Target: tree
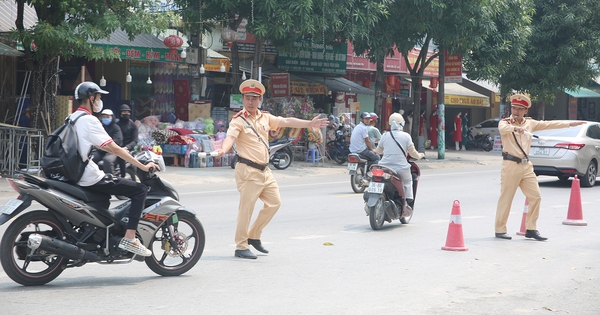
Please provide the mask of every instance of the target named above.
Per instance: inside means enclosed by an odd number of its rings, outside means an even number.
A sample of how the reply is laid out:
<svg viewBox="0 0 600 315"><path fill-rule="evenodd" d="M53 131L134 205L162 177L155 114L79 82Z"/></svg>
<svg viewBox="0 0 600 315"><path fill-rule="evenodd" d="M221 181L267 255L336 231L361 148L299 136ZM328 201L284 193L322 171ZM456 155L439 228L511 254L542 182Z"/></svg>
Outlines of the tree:
<svg viewBox="0 0 600 315"><path fill-rule="evenodd" d="M591 0L561 0L553 1L535 0L535 12L532 23L531 34L521 60L510 64L499 79L503 90L512 90L526 92L542 104L538 113L540 119L544 119L544 103L553 103L556 93L562 92L566 89L575 90L582 86L586 86L589 80L597 76L600 51L600 13L597 9L599 1Z"/></svg>
<svg viewBox="0 0 600 315"><path fill-rule="evenodd" d="M57 93L56 82L58 63L60 59L67 60L74 57L84 57L90 60L107 59L115 57L112 52L102 50L92 45L88 40L96 40L106 38L117 29L123 29L132 40L136 35L166 29L174 19L171 13L155 13L150 10L161 2L153 0L41 0L16 0L18 9L15 29L11 33L11 38L23 43L27 70L32 71L31 96L31 107L36 112L32 121L32 127L39 127L40 123L38 116L57 118L54 97ZM25 29L23 22L24 5L30 5L35 9L38 19L36 25L30 29ZM47 120L47 129L52 125ZM34 43L36 48L32 49Z"/></svg>

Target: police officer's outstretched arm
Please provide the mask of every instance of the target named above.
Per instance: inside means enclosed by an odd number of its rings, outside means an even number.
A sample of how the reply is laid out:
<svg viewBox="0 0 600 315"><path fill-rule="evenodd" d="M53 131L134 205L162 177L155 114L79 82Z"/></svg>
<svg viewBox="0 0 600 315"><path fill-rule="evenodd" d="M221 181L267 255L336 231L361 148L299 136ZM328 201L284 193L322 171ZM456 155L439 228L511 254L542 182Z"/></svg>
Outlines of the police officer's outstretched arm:
<svg viewBox="0 0 600 315"><path fill-rule="evenodd" d="M233 136L229 135L227 135L222 144L221 149L215 150L215 152L217 152L219 157L223 156L226 153L230 151L235 141L235 139Z"/></svg>

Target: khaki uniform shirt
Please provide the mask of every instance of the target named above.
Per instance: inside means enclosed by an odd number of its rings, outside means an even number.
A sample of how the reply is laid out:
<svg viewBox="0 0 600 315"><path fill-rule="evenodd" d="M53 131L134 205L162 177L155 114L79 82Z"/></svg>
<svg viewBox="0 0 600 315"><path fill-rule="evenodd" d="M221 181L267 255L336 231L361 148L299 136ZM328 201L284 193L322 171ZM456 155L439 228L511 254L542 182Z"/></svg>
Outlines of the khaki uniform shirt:
<svg viewBox="0 0 600 315"><path fill-rule="evenodd" d="M279 127L282 117L276 116L260 111L257 116L252 116L244 109L234 117L230 123L227 135L236 138L236 150L239 156L259 164L265 165L269 163L268 136L269 130L275 130ZM248 123L252 125L262 140L259 139ZM243 116L248 122L241 118L236 116Z"/></svg>
<svg viewBox="0 0 600 315"><path fill-rule="evenodd" d="M511 118L501 119L498 126L499 132L501 136L502 146L503 147L502 151L517 157L524 158L523 153L519 147L520 146L528 157L529 154L532 136L515 132L516 139L518 144L512 134L515 130L515 127L524 127L528 132L533 133L538 130L551 129L556 129L565 128L570 126L570 122L562 121L538 121L528 117L526 117L521 124Z"/></svg>

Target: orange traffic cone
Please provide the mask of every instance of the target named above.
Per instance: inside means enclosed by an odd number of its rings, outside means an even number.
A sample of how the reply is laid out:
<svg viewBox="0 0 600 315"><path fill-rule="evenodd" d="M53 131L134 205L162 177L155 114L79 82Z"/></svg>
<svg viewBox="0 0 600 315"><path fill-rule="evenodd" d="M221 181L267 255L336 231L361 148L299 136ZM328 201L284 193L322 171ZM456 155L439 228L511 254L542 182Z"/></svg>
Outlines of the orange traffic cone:
<svg viewBox="0 0 600 315"><path fill-rule="evenodd" d="M524 236L526 232L526 218L528 211L529 201L528 203L528 198L526 198L524 208L520 230L521 231L516 232L517 235Z"/></svg>
<svg viewBox="0 0 600 315"><path fill-rule="evenodd" d="M463 234L462 229L462 222L460 208L460 202L456 199L453 204L447 236L446 245L442 247L443 250L460 251L467 251L468 249L464 244Z"/></svg>
<svg viewBox="0 0 600 315"><path fill-rule="evenodd" d="M581 202L580 181L576 174L572 182L572 186L569 204L567 219L563 221L563 224L568 225L587 226L587 222L583 220L582 207Z"/></svg>

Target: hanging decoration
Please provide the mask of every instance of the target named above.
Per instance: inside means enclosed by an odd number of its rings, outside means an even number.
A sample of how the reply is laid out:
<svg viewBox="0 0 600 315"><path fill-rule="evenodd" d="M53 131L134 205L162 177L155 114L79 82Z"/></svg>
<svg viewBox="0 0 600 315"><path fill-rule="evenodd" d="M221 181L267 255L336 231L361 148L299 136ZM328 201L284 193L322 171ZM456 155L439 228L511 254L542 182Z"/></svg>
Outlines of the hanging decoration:
<svg viewBox="0 0 600 315"><path fill-rule="evenodd" d="M222 31L221 36L224 42L229 43L235 42L237 39L237 32L229 28L227 28Z"/></svg>
<svg viewBox="0 0 600 315"><path fill-rule="evenodd" d="M430 79L430 83L429 87L433 89L436 89L438 85L438 78L436 77Z"/></svg>
<svg viewBox="0 0 600 315"><path fill-rule="evenodd" d="M370 83L369 79L366 79L366 78L362 80L362 86L367 87L365 88L370 88Z"/></svg>
<svg viewBox="0 0 600 315"><path fill-rule="evenodd" d="M181 47L183 44L183 40L180 36L174 35L170 35L164 38L163 42L164 44L171 49L171 53L177 53L177 48Z"/></svg>

